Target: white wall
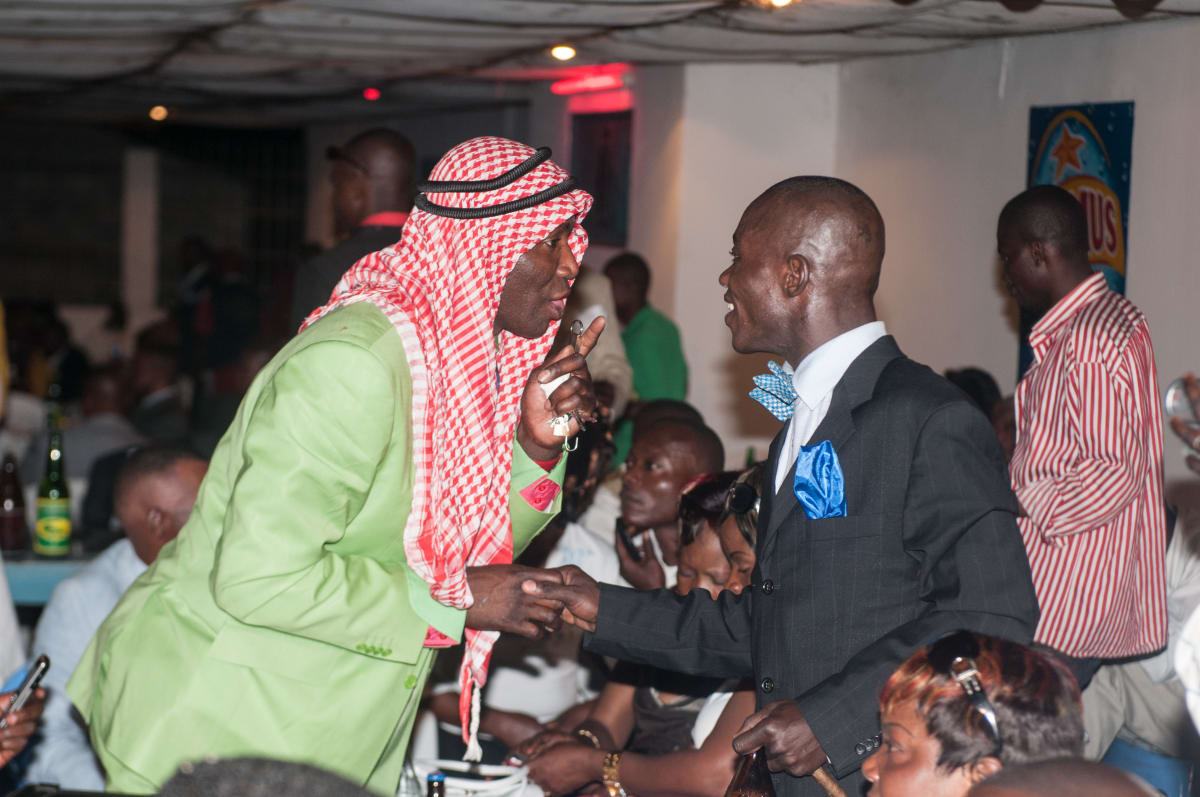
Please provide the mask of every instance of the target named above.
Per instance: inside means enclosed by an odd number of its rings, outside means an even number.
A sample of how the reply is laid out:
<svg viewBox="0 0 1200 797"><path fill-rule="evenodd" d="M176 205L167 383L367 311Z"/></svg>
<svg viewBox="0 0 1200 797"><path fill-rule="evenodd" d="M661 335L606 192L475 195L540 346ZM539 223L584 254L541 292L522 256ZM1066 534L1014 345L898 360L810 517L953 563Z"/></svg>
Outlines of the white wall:
<svg viewBox="0 0 1200 797"><path fill-rule="evenodd" d="M829 173L834 167L838 126L838 71L836 66L756 65L694 65L684 68L684 80L678 198L678 235L672 303L662 305L680 323L690 372L689 398L725 443L729 465L742 465L749 444L761 459L780 424L748 396L754 374L764 372L766 357L738 355L732 351L718 275L728 266L731 237L743 210L753 199L778 180L798 174ZM654 261L656 280L663 265Z"/></svg>
<svg viewBox="0 0 1200 797"><path fill-rule="evenodd" d="M1006 316L1007 298L995 282L994 236L996 215L1006 200L1025 188L1029 106L1131 100L1135 103L1129 222L1127 294L1149 317L1162 387L1184 370L1200 368L1197 352L1200 273L1194 262L1200 247L1200 224L1195 223L1200 192L1200 47L1200 22L1187 21L1125 26L1077 34L1016 39L942 53L854 62L841 65L836 174L860 185L879 203L888 227L888 251L878 299L884 318L907 353L937 369L973 363L992 371L1006 391L1014 387L1018 339ZM1168 478L1182 477L1186 473L1169 432L1166 453Z"/></svg>

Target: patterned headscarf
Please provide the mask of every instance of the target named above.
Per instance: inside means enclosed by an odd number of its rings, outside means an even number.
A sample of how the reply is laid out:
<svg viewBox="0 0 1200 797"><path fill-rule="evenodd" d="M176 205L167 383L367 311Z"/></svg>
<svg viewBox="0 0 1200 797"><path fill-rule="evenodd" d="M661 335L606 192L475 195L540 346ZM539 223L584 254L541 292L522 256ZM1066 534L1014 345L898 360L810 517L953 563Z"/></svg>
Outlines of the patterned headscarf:
<svg viewBox="0 0 1200 797"><path fill-rule="evenodd" d="M414 486L411 510L403 534L408 565L429 585L432 597L445 605L465 609L474 605L464 568L513 562L513 545L508 503L511 475L511 451L522 391L531 370L544 362L558 327L555 321L539 339L525 339L503 330L495 340L493 330L503 286L519 258L571 216L580 222L592 206L591 195L574 189L527 208L477 219L447 218L446 209L486 208L552 191L569 178L566 172L547 159L530 171L494 190L426 193L410 215L398 244L364 257L345 273L327 304L307 317L304 327L338 307L368 300L384 312L403 340L412 377ZM481 137L462 143L443 156L429 177L433 182L485 181L505 175L535 155L535 150L523 144L498 137ZM491 651L498 634L467 629L462 669L460 710L467 739L473 688L484 685ZM587 235L577 223L568 243L578 262L587 249Z"/></svg>

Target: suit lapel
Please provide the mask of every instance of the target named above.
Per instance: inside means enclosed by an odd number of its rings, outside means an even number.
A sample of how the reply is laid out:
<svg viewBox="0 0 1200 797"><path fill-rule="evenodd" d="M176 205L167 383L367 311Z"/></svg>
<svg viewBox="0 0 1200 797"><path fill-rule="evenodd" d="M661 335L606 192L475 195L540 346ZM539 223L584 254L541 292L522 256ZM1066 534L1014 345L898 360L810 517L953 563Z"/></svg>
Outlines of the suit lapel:
<svg viewBox="0 0 1200 797"><path fill-rule="evenodd" d="M829 440L835 451L841 451L856 431L853 415L855 409L870 399L882 370L892 359L903 356L891 336L884 336L872 344L853 362L835 388L825 417L809 439L809 445ZM785 478L778 492L774 493L759 527L760 537L758 548L760 558L769 556L780 527L787 518L797 511L803 512L794 494L792 478ZM772 443L771 454L763 480L768 489L773 488L787 428L786 424ZM794 464L789 462L789 471Z"/></svg>

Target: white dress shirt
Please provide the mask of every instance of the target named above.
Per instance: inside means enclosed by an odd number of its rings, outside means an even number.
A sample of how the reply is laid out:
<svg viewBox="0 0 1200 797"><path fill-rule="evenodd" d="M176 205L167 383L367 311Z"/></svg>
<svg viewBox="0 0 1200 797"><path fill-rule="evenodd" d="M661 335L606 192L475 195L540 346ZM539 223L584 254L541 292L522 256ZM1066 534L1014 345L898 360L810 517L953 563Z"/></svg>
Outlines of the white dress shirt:
<svg viewBox="0 0 1200 797"><path fill-rule="evenodd" d="M887 334L884 322L874 321L857 327L826 342L810 353L793 369L792 379L797 398L777 467L775 482L776 492L780 490L793 472L800 448L805 445L827 414L834 389L852 363L874 342Z"/></svg>
<svg viewBox="0 0 1200 797"><path fill-rule="evenodd" d="M42 739L34 748L27 778L30 783L53 783L70 790L104 791L105 781L85 732L74 719L72 705L64 690L90 640L129 586L148 567L137 557L128 539L122 539L109 547L92 561L56 587L37 624L32 647L34 655L46 653L52 662L43 682L47 697L41 728Z"/></svg>

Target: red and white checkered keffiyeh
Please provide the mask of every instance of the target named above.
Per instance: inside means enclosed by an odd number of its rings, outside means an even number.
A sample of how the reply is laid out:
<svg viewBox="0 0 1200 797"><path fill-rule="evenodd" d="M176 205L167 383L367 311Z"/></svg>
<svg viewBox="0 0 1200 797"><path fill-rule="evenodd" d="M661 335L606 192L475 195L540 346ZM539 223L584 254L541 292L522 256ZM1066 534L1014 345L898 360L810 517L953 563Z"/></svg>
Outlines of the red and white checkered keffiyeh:
<svg viewBox="0 0 1200 797"><path fill-rule="evenodd" d="M307 317L305 327L336 308L364 300L381 308L403 339L412 377L414 485L411 509L403 533L408 565L429 584L432 597L445 605L465 609L474 603L465 575L466 566L512 563L513 545L508 503L511 475L511 450L522 390L531 370L544 362L557 329L555 321L539 339L524 339L503 330L495 341L493 327L504 283L520 257L571 216L581 221L592 205L591 195L576 189L532 208L475 220L456 220L413 209L398 244L364 257L346 272L326 304ZM479 181L497 177L529 159L536 151L526 145L498 137L481 137L462 143L443 156L429 177L437 181ZM549 160L507 186L484 193L429 193L429 201L447 207L488 207L535 194L569 178L566 172ZM467 629L460 681L464 739L468 734L472 687L484 685L491 651L498 634ZM568 244L579 262L587 248L587 233L577 224Z"/></svg>

